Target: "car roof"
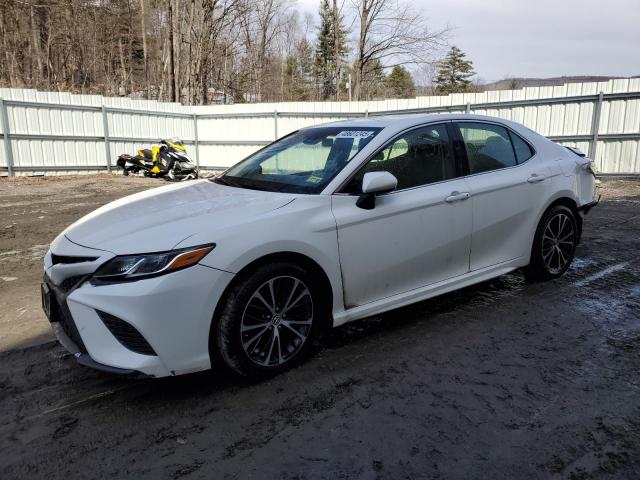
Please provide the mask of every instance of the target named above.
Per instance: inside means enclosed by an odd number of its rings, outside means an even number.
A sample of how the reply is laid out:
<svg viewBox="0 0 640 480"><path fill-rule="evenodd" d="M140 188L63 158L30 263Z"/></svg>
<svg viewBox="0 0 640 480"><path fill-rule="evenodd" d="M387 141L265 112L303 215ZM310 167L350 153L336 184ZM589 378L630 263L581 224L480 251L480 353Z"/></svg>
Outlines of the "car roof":
<svg viewBox="0 0 640 480"><path fill-rule="evenodd" d="M376 127L380 128L393 127L392 130L401 130L426 123L439 121L443 122L455 120L470 120L495 122L510 126L517 129L521 128L521 125L511 121L500 118L488 116L471 114L426 114L417 113L411 114L377 115L373 114L368 117L360 117L323 124L339 127Z"/></svg>

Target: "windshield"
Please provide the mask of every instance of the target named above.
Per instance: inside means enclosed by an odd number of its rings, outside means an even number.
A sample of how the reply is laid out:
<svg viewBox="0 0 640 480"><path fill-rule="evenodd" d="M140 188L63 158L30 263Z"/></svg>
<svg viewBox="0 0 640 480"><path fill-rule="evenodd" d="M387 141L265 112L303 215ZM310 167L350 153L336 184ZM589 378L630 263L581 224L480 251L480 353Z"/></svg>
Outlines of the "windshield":
<svg viewBox="0 0 640 480"><path fill-rule="evenodd" d="M291 193L320 193L354 156L378 134L381 128L335 127L319 127L298 131L273 143L227 170L223 176L219 177L214 181L230 186Z"/></svg>

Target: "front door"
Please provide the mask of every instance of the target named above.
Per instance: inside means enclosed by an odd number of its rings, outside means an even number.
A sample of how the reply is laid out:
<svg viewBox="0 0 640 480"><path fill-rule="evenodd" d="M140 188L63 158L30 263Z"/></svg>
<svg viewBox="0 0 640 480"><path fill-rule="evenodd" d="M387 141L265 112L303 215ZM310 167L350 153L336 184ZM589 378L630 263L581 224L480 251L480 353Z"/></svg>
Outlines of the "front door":
<svg viewBox="0 0 640 480"><path fill-rule="evenodd" d="M368 162L353 178L342 194L332 195L332 208L337 224L339 250L346 308L351 308L454 277L468 272L472 218L472 208L468 195L469 189L465 179L459 177L450 142L450 124L442 123L417 128L401 135L393 140ZM369 211L355 206L364 173L372 171L388 171L397 177L398 183L397 191L377 196L375 208Z"/></svg>

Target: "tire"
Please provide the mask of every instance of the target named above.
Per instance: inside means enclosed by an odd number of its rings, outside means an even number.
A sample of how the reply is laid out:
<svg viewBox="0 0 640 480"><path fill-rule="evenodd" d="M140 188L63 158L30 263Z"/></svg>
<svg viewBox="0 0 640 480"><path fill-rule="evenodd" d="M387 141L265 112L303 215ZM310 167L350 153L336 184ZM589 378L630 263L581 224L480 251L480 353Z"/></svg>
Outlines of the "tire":
<svg viewBox="0 0 640 480"><path fill-rule="evenodd" d="M527 279L533 281L549 280L560 277L571 265L580 236L580 227L575 213L568 207L561 205L555 205L546 211L539 223L534 238L529 265L523 269Z"/></svg>
<svg viewBox="0 0 640 480"><path fill-rule="evenodd" d="M214 320L210 337L210 350L212 358L220 358L224 364L239 375L256 379L267 378L285 371L301 363L311 352L313 341L319 330L326 311L326 299L322 293L323 289L315 277L300 267L286 262L277 262L260 266L252 272L237 279L222 300L222 307ZM275 307L271 298L271 287L274 293Z"/></svg>

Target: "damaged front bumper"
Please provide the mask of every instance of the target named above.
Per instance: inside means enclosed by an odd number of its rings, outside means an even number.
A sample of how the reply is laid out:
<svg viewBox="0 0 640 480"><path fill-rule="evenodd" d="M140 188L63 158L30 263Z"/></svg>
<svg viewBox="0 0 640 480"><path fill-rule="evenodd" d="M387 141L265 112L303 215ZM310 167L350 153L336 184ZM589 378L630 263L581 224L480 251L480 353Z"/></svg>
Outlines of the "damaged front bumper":
<svg viewBox="0 0 640 480"><path fill-rule="evenodd" d="M67 292L62 288L53 284L50 278L45 273L41 286L42 307L51 325L55 336L59 342L67 351L71 353L79 364L98 370L114 374L127 375L142 374L134 370L114 367L102 364L93 360L88 353L68 308L66 301L66 296L74 289L72 288Z"/></svg>

